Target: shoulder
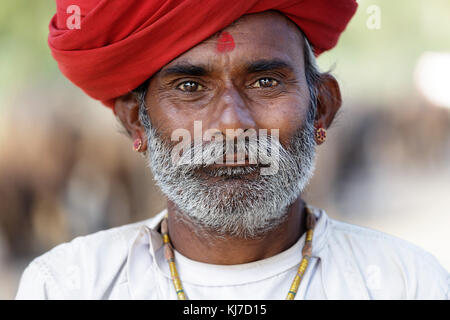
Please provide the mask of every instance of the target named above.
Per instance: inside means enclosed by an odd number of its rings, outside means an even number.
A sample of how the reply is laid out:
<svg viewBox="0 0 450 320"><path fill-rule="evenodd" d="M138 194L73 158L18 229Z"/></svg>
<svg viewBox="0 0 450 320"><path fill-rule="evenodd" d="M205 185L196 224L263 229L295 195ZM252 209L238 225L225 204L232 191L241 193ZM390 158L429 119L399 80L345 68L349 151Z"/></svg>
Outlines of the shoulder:
<svg viewBox="0 0 450 320"><path fill-rule="evenodd" d="M69 242L60 244L32 261L23 272L16 298L21 299L103 299L112 286L116 285L125 280L124 268L127 258L129 248L143 226L152 224L155 218L101 231L88 235L78 237Z"/></svg>
<svg viewBox="0 0 450 320"><path fill-rule="evenodd" d="M383 287L389 291L389 298L424 299L449 299L449 293L450 277L448 272L442 267L437 259L431 254L418 246L400 238L372 229L347 223L330 218L330 236L328 244L329 248L345 255L356 265L361 277L373 295L380 294L385 297L382 293Z"/></svg>

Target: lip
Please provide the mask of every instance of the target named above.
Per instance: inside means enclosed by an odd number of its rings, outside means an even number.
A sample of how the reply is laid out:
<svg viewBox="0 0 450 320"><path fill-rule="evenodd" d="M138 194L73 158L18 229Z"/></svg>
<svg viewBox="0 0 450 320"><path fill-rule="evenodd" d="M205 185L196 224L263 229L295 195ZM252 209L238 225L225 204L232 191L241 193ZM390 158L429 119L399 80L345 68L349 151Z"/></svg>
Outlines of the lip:
<svg viewBox="0 0 450 320"><path fill-rule="evenodd" d="M241 159L242 159L242 155L236 154L234 154L234 157L233 162L227 161L226 157L224 157L223 162L224 163L218 163L220 164L215 163L211 165L212 168L229 167L233 167L252 166L252 165L256 166L256 164L250 163L248 156L243 157L245 159L243 163L239 163L237 162L240 155Z"/></svg>
<svg viewBox="0 0 450 320"><path fill-rule="evenodd" d="M237 167L252 166L256 166L256 164L249 164L251 163L247 160L245 160L245 163L229 163L217 164L213 164L209 167L215 168L226 167Z"/></svg>

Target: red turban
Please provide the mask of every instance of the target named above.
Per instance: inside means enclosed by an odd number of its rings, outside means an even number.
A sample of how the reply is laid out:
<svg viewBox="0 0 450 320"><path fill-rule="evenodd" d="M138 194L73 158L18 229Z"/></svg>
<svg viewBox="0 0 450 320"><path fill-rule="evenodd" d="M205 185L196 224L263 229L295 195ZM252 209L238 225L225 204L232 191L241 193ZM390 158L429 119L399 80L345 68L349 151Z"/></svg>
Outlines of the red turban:
<svg viewBox="0 0 450 320"><path fill-rule="evenodd" d="M56 0L57 12L50 22L48 42L52 53L64 75L93 98L114 109L114 99L134 89L169 62L178 56L227 26L245 14L274 10L281 12L299 26L311 43L317 55L335 46L340 35L355 12L357 7L356 0L209 0L205 1L193 0ZM67 9L74 4L79 7L81 23L79 29L71 27L68 21L73 21L73 14L78 13Z"/></svg>

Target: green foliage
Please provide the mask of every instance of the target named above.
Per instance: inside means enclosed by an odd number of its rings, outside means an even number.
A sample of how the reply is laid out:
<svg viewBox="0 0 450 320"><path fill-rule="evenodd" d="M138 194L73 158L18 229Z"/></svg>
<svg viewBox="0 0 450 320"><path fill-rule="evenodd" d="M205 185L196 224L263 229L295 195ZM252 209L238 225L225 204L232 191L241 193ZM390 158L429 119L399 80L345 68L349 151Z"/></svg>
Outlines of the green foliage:
<svg viewBox="0 0 450 320"><path fill-rule="evenodd" d="M0 92L11 89L16 86L20 86L29 80L34 80L41 77L45 77L52 73L57 72L56 66L50 55L47 45L48 25L51 18L54 15L56 8L55 2L48 0L7 0L0 3Z"/></svg>
<svg viewBox="0 0 450 320"><path fill-rule="evenodd" d="M450 21L449 17L450 9L450 0L397 0L393 1L385 0L365 0L358 1L359 5L358 11L341 38L337 47L319 58L319 65L326 70L335 64L334 72L340 81L348 97L359 99L376 98L384 98L389 99L393 96L397 97L410 94L413 89L413 75L416 62L422 53L428 51L450 51ZM375 5L380 8L381 16L381 29L369 29L366 24L371 15L367 10L370 5Z"/></svg>

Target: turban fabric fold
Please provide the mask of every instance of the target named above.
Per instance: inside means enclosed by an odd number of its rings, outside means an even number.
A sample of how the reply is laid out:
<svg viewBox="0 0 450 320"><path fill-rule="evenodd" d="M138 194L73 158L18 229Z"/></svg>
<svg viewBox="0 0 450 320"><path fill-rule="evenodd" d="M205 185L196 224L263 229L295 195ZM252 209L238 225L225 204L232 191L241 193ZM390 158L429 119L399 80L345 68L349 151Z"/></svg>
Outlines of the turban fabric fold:
<svg viewBox="0 0 450 320"><path fill-rule="evenodd" d="M114 102L116 98L134 89L169 62L178 56L227 26L243 15L271 10L278 10L300 27L312 45L317 55L335 46L339 37L356 11L357 5L355 0L192 0L56 0L57 11L50 23L48 42L51 52L63 74L90 96L114 110ZM71 27L67 20L73 21L75 11L67 10L72 4L79 7L80 29Z"/></svg>

